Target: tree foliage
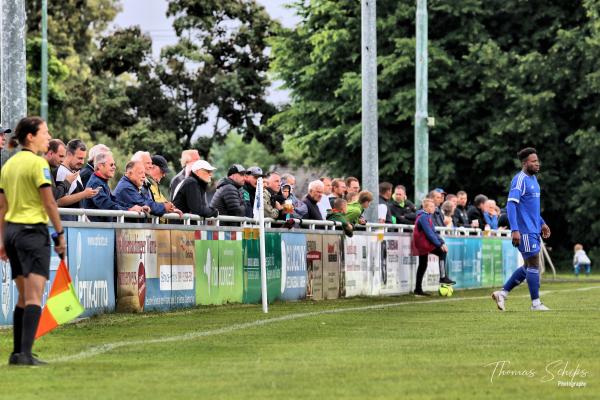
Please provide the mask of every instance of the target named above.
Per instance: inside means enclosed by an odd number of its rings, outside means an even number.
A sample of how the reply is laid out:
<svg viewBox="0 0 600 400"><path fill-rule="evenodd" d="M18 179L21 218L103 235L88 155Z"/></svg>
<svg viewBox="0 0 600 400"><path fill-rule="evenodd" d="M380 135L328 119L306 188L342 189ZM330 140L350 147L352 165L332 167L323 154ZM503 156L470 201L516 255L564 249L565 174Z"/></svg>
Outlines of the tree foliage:
<svg viewBox="0 0 600 400"><path fill-rule="evenodd" d="M511 176L519 169L515 154L523 146L536 146L543 162L541 175L544 216L555 227L554 243L565 243L567 231L572 239L600 243L600 210L592 204L600 193L594 184L597 170L600 76L598 65L600 12L598 0L578 1L530 1L430 0L428 4L429 20L429 115L436 117L436 126L430 132L430 185L454 191L465 188L471 195L484 193L500 200L505 200ZM292 104L270 120L271 128L285 134L286 140L300 150L307 163L328 166L340 175L360 175L361 95L360 66L360 4L325 0L307 2L299 0L292 5L302 20L295 29L283 29L273 41L273 70L291 92ZM381 179L413 186L413 168L415 89L415 1L379 0L377 4L379 149Z"/></svg>

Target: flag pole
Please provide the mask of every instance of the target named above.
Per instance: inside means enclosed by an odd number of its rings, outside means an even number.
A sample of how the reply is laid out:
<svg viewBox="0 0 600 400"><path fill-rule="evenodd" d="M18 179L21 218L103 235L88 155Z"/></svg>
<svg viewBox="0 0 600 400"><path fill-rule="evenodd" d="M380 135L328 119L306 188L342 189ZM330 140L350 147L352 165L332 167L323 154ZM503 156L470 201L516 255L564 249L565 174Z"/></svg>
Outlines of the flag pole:
<svg viewBox="0 0 600 400"><path fill-rule="evenodd" d="M259 228L259 244L260 260L261 282L261 288L262 308L264 313L268 313L267 281L266 257L265 242L265 232L263 192L264 189L263 184L263 178L259 176L257 183L257 187L254 206L254 219L258 222Z"/></svg>

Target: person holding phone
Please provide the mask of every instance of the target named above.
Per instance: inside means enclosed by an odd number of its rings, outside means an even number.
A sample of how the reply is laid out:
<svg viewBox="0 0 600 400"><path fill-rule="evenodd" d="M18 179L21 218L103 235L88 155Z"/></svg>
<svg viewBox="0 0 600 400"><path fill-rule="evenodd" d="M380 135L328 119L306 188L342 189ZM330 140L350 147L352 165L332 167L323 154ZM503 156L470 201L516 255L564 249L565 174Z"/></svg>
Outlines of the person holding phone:
<svg viewBox="0 0 600 400"><path fill-rule="evenodd" d="M50 255L50 237L47 226L49 218L55 229L54 236L56 253L62 256L66 250L63 229L52 189L52 178L48 162L38 154L47 152L50 137L46 123L41 117L27 117L20 120L11 139L11 146L22 145L22 150L9 159L3 169L0 179L0 238L0 259L10 261L12 276L19 293L13 316L13 339L14 347L9 359L9 365L42 365L46 363L33 356L32 348L42 310L41 304L44 287L49 277Z"/></svg>

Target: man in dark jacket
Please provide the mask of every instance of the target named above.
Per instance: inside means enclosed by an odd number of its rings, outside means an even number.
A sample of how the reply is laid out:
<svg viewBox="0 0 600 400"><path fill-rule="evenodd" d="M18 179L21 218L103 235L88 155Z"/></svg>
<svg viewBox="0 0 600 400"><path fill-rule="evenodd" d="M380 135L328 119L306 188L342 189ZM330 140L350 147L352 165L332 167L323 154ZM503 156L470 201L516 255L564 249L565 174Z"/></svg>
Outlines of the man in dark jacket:
<svg viewBox="0 0 600 400"><path fill-rule="evenodd" d="M181 184L173 201L176 207L184 213L189 213L198 215L207 218L218 216L218 211L208 205L206 197L206 189L211 180L212 175L215 168L204 160L198 160L193 163L191 167L191 173Z"/></svg>
<svg viewBox="0 0 600 400"><path fill-rule="evenodd" d="M303 218L310 220L324 220L324 218L321 214L318 204L321 199L323 195L324 188L324 184L320 180L316 180L309 183L308 189L308 193L303 200L304 204L306 204L308 210Z"/></svg>
<svg viewBox="0 0 600 400"><path fill-rule="evenodd" d="M392 184L388 182L383 182L379 184L378 222L383 223L391 224L392 220L390 210L388 204L391 198L392 194Z"/></svg>
<svg viewBox="0 0 600 400"><path fill-rule="evenodd" d="M434 226L439 227L444 227L445 225L444 220L444 216L441 210L441 205L444 201L444 197L446 194L443 189L437 188L431 191L430 191L427 197L433 200L436 207L434 213L431 215Z"/></svg>
<svg viewBox="0 0 600 400"><path fill-rule="evenodd" d="M145 196L142 192L142 187L145 180L145 165L140 161L129 161L126 166L126 175L123 176L117 185L114 192L115 198L118 202L127 207L133 207L134 205L145 206L149 206L151 215L161 216L166 213L166 209L164 203L158 203Z"/></svg>
<svg viewBox="0 0 600 400"><path fill-rule="evenodd" d="M229 168L227 177L220 180L217 186L217 190L212 199L210 206L218 211L220 215L225 215L243 217L245 216L245 206L241 190L240 190L245 181L246 170L241 164L234 164Z"/></svg>
<svg viewBox="0 0 600 400"><path fill-rule="evenodd" d="M408 200L407 201L406 188L402 185L397 185L394 190L394 193L388 205L392 220L392 223L397 224L404 224L413 225L416 219L416 208L414 204Z"/></svg>
<svg viewBox="0 0 600 400"><path fill-rule="evenodd" d="M257 166L254 166L247 169L245 177L245 183L242 189L242 194L245 207L245 216L249 218L253 218L253 210L256 192L257 181L259 177L264 177L263 172L261 168Z"/></svg>
<svg viewBox="0 0 600 400"><path fill-rule="evenodd" d="M91 148L88 152L88 159L87 163L80 171L79 175L81 180L84 187L86 187L88 181L95 172L94 161L96 156L101 153L106 153L110 152L110 148L103 144L97 144Z"/></svg>
<svg viewBox="0 0 600 400"><path fill-rule="evenodd" d="M473 205L468 209L468 218L471 223L471 227L478 228L483 230L486 224L485 219L483 213L483 209L485 204L488 199L486 195L480 194L475 196ZM473 221L477 221L474 225Z"/></svg>
<svg viewBox="0 0 600 400"><path fill-rule="evenodd" d="M471 222L468 217L467 206L467 202L468 198L466 192L461 190L462 191L457 192L457 206L454 213L453 218L453 223L455 227L467 227L467 228L471 226Z"/></svg>

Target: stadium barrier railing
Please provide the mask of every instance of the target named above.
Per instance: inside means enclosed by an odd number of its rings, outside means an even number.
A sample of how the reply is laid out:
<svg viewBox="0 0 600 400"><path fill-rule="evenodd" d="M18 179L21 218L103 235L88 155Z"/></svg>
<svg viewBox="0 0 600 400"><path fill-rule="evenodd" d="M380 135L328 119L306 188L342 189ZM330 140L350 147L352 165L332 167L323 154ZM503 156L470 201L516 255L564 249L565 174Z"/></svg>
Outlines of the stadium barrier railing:
<svg viewBox="0 0 600 400"><path fill-rule="evenodd" d="M77 221L65 221L68 266L77 293L86 310L84 316L116 311L127 312L163 310L209 304L238 303L261 303L258 225L254 219L225 216L205 219L196 215L167 214L159 218L136 212L76 209L60 209L61 215L75 217ZM292 228L282 227L283 221L265 219L265 240L268 302L307 299L322 300L356 296L402 295L413 291L417 260L411 253L412 225L369 224L357 228L352 238L345 236L338 222L296 219ZM510 232L459 228L438 228L449 248L447 267L458 288L475 288L499 285L519 265L517 252L510 243ZM10 325L17 292L10 275L10 264L2 262L0 266L0 325ZM437 290L439 276L436 256L430 256L424 283L424 290ZM59 260L53 253L51 264L51 281L54 277ZM88 217L111 217L114 222L90 222ZM50 287L50 280L46 288L46 297Z"/></svg>

